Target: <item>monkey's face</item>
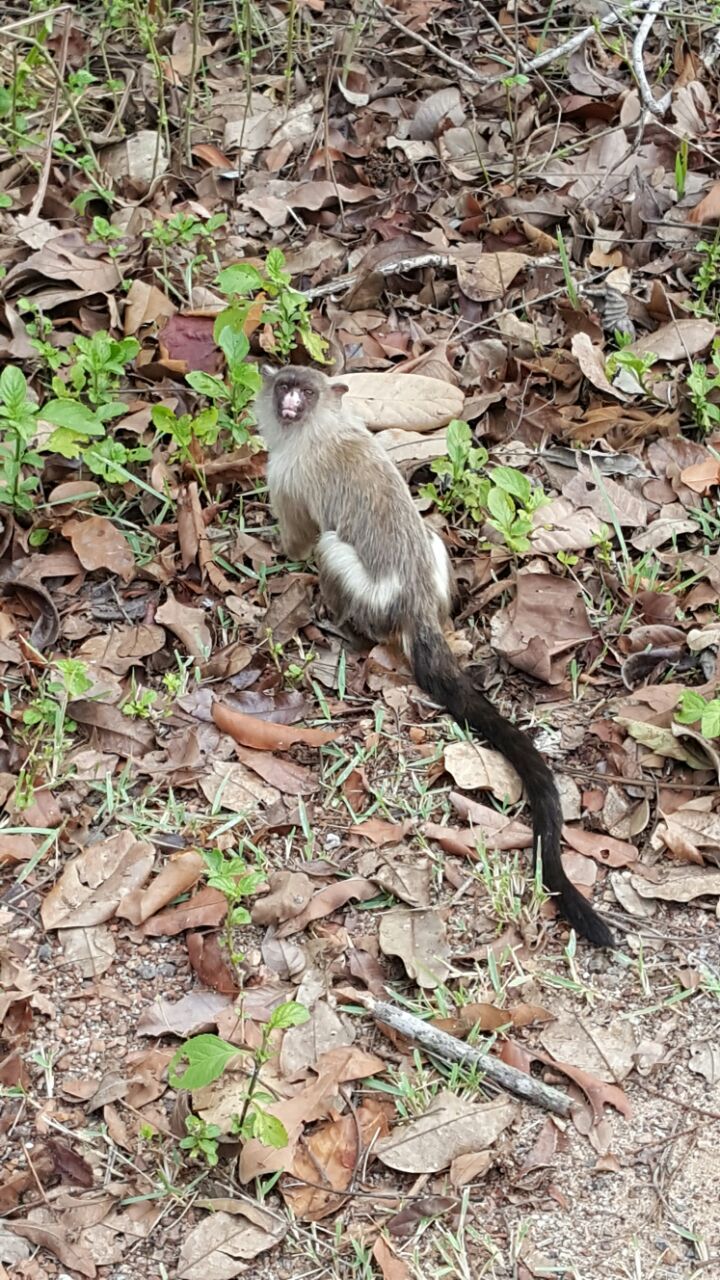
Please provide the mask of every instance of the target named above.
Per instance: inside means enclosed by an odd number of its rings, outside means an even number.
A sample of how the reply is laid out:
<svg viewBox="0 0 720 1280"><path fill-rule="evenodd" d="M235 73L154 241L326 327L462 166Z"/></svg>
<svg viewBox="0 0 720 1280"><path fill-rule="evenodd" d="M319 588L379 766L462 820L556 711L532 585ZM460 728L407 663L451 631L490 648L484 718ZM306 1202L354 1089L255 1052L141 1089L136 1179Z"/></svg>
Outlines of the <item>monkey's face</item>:
<svg viewBox="0 0 720 1280"><path fill-rule="evenodd" d="M279 421L283 423L300 423L306 415L312 412L319 398L319 390L310 378L299 371L289 371L279 375L274 382L273 391L274 408Z"/></svg>

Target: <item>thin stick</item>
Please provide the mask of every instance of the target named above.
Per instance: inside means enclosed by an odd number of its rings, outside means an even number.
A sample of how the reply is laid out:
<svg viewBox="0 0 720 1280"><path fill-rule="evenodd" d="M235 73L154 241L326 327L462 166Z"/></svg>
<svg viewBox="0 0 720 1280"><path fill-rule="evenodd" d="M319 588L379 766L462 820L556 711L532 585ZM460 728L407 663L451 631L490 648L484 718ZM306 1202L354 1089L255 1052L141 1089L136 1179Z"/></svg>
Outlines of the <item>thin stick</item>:
<svg viewBox="0 0 720 1280"><path fill-rule="evenodd" d="M403 23L392 14L380 0L374 0L375 7L389 24L426 48L442 61L451 66L465 78L486 88L499 84L506 78L507 72L491 76L482 75L467 63L449 54L443 49ZM625 14L613 12L576 33L561 44L538 55L529 62L523 62L522 73L530 75L579 49L593 36L622 21ZM645 0L632 0L625 13L631 15L645 8ZM500 55L494 55L500 61ZM660 0L661 5L667 0Z"/></svg>
<svg viewBox="0 0 720 1280"><path fill-rule="evenodd" d="M457 1062L480 1069L486 1077L505 1091L546 1110L563 1117L569 1116L573 1105L571 1099L564 1093L466 1044L462 1041L432 1026L425 1021L386 1001L379 1001L364 993L358 993L355 998L367 1008L374 1018L444 1062Z"/></svg>
<svg viewBox="0 0 720 1280"><path fill-rule="evenodd" d="M667 92L661 99L655 99L646 75L643 56L644 44L656 19L668 0L651 0L649 7L641 22L632 46L631 55L631 61L633 70L643 104L654 115L663 116L671 103L671 93Z"/></svg>

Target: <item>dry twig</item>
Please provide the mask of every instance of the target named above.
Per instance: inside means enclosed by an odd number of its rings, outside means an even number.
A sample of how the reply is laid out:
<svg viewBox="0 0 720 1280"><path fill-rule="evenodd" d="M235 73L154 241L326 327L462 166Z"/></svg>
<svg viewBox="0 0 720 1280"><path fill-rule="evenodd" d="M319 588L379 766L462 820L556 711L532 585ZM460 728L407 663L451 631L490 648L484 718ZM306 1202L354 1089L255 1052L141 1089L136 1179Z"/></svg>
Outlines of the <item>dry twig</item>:
<svg viewBox="0 0 720 1280"><path fill-rule="evenodd" d="M671 103L671 93L667 92L659 100L653 97L652 90L646 75L643 54L645 42L656 19L668 0L652 0L641 22L632 45L631 56L632 67L643 104L653 114L660 116L664 115Z"/></svg>

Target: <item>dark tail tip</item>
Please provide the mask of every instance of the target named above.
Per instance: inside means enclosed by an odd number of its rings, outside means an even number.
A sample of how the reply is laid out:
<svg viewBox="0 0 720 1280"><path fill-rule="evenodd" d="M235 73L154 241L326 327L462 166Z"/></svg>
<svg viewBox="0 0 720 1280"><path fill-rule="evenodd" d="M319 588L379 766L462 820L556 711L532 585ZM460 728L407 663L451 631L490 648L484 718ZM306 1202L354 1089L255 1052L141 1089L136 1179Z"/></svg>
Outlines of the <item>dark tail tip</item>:
<svg viewBox="0 0 720 1280"><path fill-rule="evenodd" d="M598 947L613 949L617 946L612 932L590 904L568 879L560 890L559 897L561 909L566 919L576 932Z"/></svg>

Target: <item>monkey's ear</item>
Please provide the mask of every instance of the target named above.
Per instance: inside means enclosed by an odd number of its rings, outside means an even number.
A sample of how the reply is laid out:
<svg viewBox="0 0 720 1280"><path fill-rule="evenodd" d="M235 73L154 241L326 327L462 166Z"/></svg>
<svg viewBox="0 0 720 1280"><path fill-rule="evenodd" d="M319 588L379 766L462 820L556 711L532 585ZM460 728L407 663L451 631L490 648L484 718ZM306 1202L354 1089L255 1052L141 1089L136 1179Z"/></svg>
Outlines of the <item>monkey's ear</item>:
<svg viewBox="0 0 720 1280"><path fill-rule="evenodd" d="M274 378L279 370L275 367L264 361L263 361L260 366L261 373L265 381L269 381Z"/></svg>
<svg viewBox="0 0 720 1280"><path fill-rule="evenodd" d="M331 388L334 395L340 398L349 392L349 388L347 384L339 383L334 383Z"/></svg>

